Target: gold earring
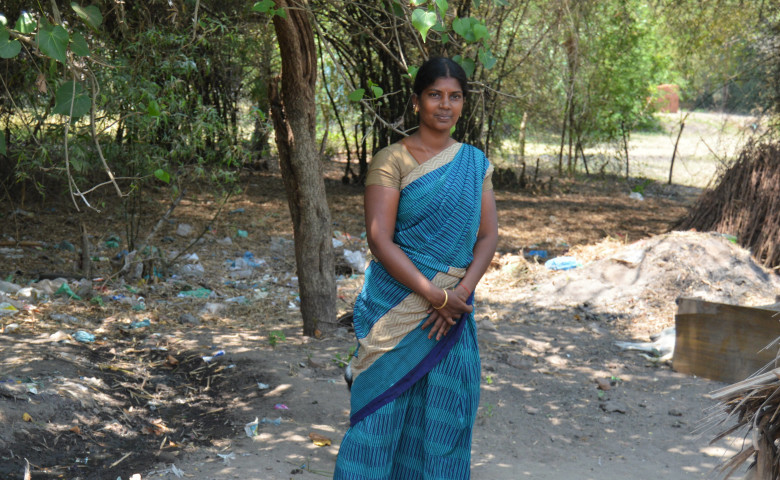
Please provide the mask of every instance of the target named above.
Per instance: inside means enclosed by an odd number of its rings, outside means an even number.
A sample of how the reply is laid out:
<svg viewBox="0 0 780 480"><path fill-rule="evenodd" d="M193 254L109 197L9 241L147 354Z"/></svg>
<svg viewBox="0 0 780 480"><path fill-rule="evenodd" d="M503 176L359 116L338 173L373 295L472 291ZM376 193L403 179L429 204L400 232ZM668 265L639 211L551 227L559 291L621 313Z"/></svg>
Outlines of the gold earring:
<svg viewBox="0 0 780 480"><path fill-rule="evenodd" d="M417 114L418 114L419 110L418 105L415 104L414 107L414 113Z"/></svg>

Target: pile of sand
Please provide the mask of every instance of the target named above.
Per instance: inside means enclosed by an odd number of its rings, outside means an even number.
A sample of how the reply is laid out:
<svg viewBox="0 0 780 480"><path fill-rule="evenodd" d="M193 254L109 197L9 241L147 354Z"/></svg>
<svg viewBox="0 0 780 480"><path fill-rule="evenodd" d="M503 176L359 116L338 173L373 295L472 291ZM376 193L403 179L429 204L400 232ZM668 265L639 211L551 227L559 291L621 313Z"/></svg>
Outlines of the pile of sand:
<svg viewBox="0 0 780 480"><path fill-rule="evenodd" d="M621 248L608 256L577 269L555 272L535 286L534 295L537 305L578 305L587 304L595 308L613 311L625 311L641 304L647 309L657 308L666 311L680 297L694 297L715 302L753 306L772 304L780 292L780 283L777 276L755 262L750 253L720 234L691 232L674 232L649 238Z"/></svg>

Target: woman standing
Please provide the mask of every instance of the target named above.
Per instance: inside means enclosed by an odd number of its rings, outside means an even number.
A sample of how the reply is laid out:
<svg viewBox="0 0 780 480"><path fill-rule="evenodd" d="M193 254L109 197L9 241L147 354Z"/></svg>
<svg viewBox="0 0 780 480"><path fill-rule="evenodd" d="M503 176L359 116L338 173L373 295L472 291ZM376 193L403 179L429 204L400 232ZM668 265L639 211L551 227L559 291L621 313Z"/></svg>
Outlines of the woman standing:
<svg viewBox="0 0 780 480"><path fill-rule="evenodd" d="M462 68L450 59L434 57L424 63L416 74L412 104L419 117L419 129L409 137L378 152L373 158L366 180L365 212L368 243L374 258L366 272L364 287L354 306L354 326L359 345L350 366L352 378L350 427L341 442L334 479L469 479L472 429L479 401L480 363L473 311L473 291L492 259L497 243L497 217L491 181L492 166L478 148L455 141L450 134L462 111L467 92L467 78Z"/></svg>

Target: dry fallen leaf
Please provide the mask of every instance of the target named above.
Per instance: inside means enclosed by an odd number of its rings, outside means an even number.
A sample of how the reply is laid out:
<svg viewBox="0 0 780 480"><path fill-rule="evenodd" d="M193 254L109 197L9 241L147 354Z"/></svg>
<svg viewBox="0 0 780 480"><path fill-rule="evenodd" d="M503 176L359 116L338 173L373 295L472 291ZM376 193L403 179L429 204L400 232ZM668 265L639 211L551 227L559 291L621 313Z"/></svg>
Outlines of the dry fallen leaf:
<svg viewBox="0 0 780 480"><path fill-rule="evenodd" d="M319 434L313 432L309 434L309 437L315 445L322 447L323 446L327 446L331 445L331 439L328 438Z"/></svg>
<svg viewBox="0 0 780 480"><path fill-rule="evenodd" d="M41 94L46 94L48 90L45 75L42 73L40 73L37 78L36 82L36 86Z"/></svg>
<svg viewBox="0 0 780 480"><path fill-rule="evenodd" d="M27 422L31 422L32 420L32 418L30 414L25 412L22 417L23 421Z"/></svg>
<svg viewBox="0 0 780 480"><path fill-rule="evenodd" d="M79 435L81 434L81 431L79 426L73 426L68 430Z"/></svg>
<svg viewBox="0 0 780 480"><path fill-rule="evenodd" d="M168 355L166 361L167 364L171 366L177 366L179 362L176 358L171 355Z"/></svg>

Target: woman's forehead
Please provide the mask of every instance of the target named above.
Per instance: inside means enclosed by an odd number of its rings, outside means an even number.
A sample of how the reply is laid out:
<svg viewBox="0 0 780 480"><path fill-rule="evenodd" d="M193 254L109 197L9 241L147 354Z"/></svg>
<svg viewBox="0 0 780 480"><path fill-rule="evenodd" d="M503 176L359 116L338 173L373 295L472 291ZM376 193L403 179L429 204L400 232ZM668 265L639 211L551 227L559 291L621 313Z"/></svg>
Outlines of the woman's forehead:
<svg viewBox="0 0 780 480"><path fill-rule="evenodd" d="M439 77L431 84L423 90L435 90L452 92L457 91L462 91L462 88L460 84L457 79L450 77Z"/></svg>

